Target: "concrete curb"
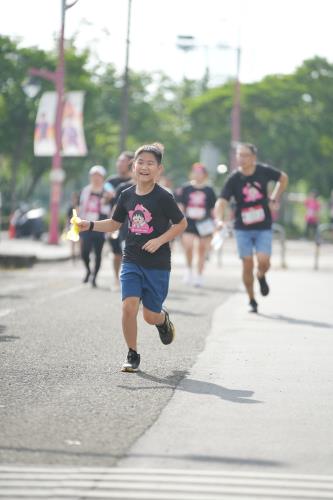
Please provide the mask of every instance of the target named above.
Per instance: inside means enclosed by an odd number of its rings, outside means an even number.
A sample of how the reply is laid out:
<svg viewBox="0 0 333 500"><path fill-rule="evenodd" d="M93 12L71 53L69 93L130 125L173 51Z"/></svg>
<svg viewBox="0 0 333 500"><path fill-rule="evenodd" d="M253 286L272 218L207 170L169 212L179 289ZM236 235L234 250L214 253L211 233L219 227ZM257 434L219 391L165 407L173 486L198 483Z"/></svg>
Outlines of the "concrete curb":
<svg viewBox="0 0 333 500"><path fill-rule="evenodd" d="M27 255L21 256L23 255L4 254L0 254L0 268L29 268L33 266L36 262L38 258L34 255Z"/></svg>

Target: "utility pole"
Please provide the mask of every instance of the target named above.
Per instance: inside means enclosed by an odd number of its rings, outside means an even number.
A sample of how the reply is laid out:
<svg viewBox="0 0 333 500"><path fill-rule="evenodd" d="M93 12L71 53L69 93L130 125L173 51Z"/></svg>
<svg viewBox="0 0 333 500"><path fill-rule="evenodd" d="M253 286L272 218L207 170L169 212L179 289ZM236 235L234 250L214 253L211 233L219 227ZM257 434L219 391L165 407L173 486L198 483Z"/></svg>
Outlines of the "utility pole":
<svg viewBox="0 0 333 500"><path fill-rule="evenodd" d="M127 140L128 132L128 118L129 96L129 63L130 41L130 32L131 14L131 10L132 0L128 0L128 9L127 26L126 49L125 68L124 73L123 88L122 95L121 118L120 148L120 152L126 149Z"/></svg>
<svg viewBox="0 0 333 500"><path fill-rule="evenodd" d="M55 141L56 149L52 159L52 164L50 177L51 181L50 204L50 217L49 236L48 240L49 244L58 244L59 238L59 209L61 197L61 191L64 174L62 167L62 120L64 105L64 79L65 75L64 52L65 12L70 8L76 4L79 0L74 0L68 5L65 0L61 0L61 28L59 38L58 61L56 71L52 72L44 69L30 68L29 75L42 78L53 82L57 96L57 100L55 124Z"/></svg>

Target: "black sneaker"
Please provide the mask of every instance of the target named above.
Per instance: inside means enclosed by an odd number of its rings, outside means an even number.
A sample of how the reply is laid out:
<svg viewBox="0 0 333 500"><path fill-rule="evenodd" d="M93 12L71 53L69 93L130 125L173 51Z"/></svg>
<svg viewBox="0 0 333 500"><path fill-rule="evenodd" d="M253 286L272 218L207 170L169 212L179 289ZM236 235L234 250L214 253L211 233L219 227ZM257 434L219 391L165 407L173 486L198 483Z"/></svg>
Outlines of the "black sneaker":
<svg viewBox="0 0 333 500"><path fill-rule="evenodd" d="M258 276L258 279L260 287L260 291L262 296L267 296L269 293L269 287L266 280L265 275L264 276L260 278Z"/></svg>
<svg viewBox="0 0 333 500"><path fill-rule="evenodd" d="M257 313L258 311L258 304L255 299L251 299L249 303L249 312L253 313Z"/></svg>
<svg viewBox="0 0 333 500"><path fill-rule="evenodd" d="M140 363L140 355L134 350L130 348L127 356L127 360L124 363L122 367L121 371L126 372L133 372L137 371Z"/></svg>
<svg viewBox="0 0 333 500"><path fill-rule="evenodd" d="M174 340L175 334L175 328L172 322L170 321L168 312L167 311L163 309L163 311L165 314L165 320L163 324L161 325L155 325L158 330L161 341L164 345L166 345L170 344Z"/></svg>
<svg viewBox="0 0 333 500"><path fill-rule="evenodd" d="M86 274L83 280L83 283L88 283L90 276L91 273L89 269L86 273Z"/></svg>

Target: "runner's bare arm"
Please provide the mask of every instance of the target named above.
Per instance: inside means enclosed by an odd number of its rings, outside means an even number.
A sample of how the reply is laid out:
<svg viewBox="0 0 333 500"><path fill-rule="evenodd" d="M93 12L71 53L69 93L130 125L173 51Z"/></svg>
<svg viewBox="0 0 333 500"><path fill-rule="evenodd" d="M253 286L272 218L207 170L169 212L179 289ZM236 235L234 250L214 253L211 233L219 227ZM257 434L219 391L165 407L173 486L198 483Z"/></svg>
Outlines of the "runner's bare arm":
<svg viewBox="0 0 333 500"><path fill-rule="evenodd" d="M286 173L282 172L279 180L276 184L270 197L270 200L276 202L274 201L279 201L280 197L287 187L288 183L288 176Z"/></svg>
<svg viewBox="0 0 333 500"><path fill-rule="evenodd" d="M218 198L218 199L215 205L215 215L217 223L221 226L223 224L226 210L228 206L228 202L226 199L222 198Z"/></svg>

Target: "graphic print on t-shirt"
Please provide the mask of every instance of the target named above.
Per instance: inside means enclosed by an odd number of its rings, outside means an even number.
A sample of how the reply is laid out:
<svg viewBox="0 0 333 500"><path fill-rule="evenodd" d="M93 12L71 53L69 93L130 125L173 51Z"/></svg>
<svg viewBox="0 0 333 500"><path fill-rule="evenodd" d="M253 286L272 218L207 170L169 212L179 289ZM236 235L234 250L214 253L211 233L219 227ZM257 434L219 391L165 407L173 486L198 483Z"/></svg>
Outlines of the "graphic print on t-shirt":
<svg viewBox="0 0 333 500"><path fill-rule="evenodd" d="M254 182L253 184L249 183L246 183L246 184L242 190L242 191L244 198L244 202L254 202L258 200L263 198L263 195L261 191L261 186L259 182Z"/></svg>
<svg viewBox="0 0 333 500"><path fill-rule="evenodd" d="M242 221L245 226L248 226L253 224L257 224L265 220L265 214L264 209L262 205L258 204L259 205L248 207L243 207L241 210L241 215ZM262 189L259 182L255 181L254 183L247 182L242 190L244 202L255 202L259 200L263 199Z"/></svg>
<svg viewBox="0 0 333 500"><path fill-rule="evenodd" d="M137 204L134 209L129 211L128 215L129 219L129 231L136 234L149 234L153 232L154 228L151 226L149 226L149 222L152 220L152 216L150 212L141 204Z"/></svg>
<svg viewBox="0 0 333 500"><path fill-rule="evenodd" d="M186 216L192 219L199 220L204 218L206 213L206 192L198 190L196 191L192 191L189 195L188 204L186 208Z"/></svg>
<svg viewBox="0 0 333 500"><path fill-rule="evenodd" d="M99 196L98 195L90 194L88 200L87 200L85 209L86 215L85 215L87 219L92 221L96 221L99 219L99 215L101 210L101 201Z"/></svg>

